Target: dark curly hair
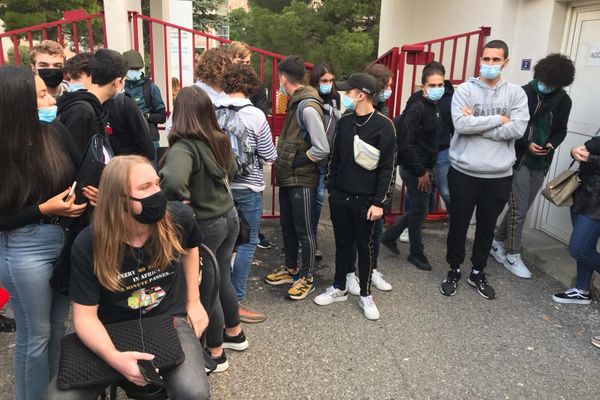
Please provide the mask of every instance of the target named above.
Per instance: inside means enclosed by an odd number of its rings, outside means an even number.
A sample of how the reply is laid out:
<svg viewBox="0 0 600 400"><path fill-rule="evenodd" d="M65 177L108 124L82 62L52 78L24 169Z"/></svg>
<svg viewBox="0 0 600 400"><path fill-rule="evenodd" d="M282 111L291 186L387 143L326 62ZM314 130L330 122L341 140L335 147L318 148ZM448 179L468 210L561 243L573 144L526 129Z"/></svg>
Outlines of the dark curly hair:
<svg viewBox="0 0 600 400"><path fill-rule="evenodd" d="M71 78L76 80L80 79L82 74L85 74L91 77L92 71L93 54L88 52L80 53L67 60L64 67L64 72L68 74Z"/></svg>
<svg viewBox="0 0 600 400"><path fill-rule="evenodd" d="M236 64L231 64L226 67L220 84L223 91L227 94L238 92L243 93L245 97L250 97L258 91L259 85L258 76L250 65Z"/></svg>
<svg viewBox="0 0 600 400"><path fill-rule="evenodd" d="M551 54L538 61L534 67L534 78L544 83L546 86L558 88L562 88L570 85L574 81L575 73L575 67L573 62L565 55L554 53L556 54Z"/></svg>
<svg viewBox="0 0 600 400"><path fill-rule="evenodd" d="M221 84L221 80L226 67L232 63L230 58L225 50L221 48L213 48L203 52L196 66L196 72L198 79L208 84L219 85Z"/></svg>

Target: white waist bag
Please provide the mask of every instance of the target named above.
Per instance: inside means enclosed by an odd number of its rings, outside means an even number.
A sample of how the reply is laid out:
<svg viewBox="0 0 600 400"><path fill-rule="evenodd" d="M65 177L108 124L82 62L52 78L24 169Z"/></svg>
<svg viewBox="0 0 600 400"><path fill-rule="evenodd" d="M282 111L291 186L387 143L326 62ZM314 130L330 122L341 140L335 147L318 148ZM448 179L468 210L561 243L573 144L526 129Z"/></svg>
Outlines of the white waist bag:
<svg viewBox="0 0 600 400"><path fill-rule="evenodd" d="M375 170L378 166L380 155L380 150L373 146L360 139L356 133L353 140L354 159L357 164L363 168L367 170Z"/></svg>

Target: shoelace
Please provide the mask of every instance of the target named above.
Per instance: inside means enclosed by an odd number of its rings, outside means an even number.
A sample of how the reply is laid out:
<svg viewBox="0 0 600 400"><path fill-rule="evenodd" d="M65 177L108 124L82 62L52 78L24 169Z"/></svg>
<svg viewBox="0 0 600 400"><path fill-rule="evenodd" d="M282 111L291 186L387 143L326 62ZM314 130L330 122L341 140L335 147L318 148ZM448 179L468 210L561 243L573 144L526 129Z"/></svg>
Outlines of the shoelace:
<svg viewBox="0 0 600 400"><path fill-rule="evenodd" d="M489 286L485 275L483 272L481 272L479 273L480 277L480 282L482 287L484 287Z"/></svg>

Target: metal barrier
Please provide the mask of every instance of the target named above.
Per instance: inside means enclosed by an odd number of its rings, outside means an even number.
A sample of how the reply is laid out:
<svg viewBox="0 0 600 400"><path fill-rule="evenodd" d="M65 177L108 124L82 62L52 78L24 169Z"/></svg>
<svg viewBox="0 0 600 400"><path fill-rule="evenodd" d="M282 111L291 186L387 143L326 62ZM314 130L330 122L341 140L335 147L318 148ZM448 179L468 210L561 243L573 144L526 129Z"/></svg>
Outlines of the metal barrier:
<svg viewBox="0 0 600 400"><path fill-rule="evenodd" d="M3 38L10 38L13 46L15 64L20 65L21 63L19 51L19 46L24 39L30 50L34 46L34 42L41 42L42 40L51 39L63 44L68 43L72 43L76 53L82 50L93 52L99 46L107 48L107 44L104 13L86 14L85 10L75 10L71 11L64 11L62 20L37 25L29 27L6 32L0 34L0 66L7 62L4 55ZM101 33L94 33L94 25L102 29ZM98 36L101 36L102 41L98 40Z"/></svg>

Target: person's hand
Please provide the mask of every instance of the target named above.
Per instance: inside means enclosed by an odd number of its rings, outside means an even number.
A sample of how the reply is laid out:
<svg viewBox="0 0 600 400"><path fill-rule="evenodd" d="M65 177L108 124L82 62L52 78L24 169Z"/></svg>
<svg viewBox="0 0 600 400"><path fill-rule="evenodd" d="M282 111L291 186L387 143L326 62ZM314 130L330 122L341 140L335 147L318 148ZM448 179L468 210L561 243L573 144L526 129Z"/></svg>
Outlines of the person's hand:
<svg viewBox="0 0 600 400"><path fill-rule="evenodd" d="M429 174L426 172L425 174L419 177L418 178L418 183L417 187L419 191L425 192L429 191L430 183Z"/></svg>
<svg viewBox="0 0 600 400"><path fill-rule="evenodd" d="M582 162L588 162L589 152L585 146L578 146L573 148L572 147L571 153L572 157L577 161Z"/></svg>
<svg viewBox="0 0 600 400"><path fill-rule="evenodd" d="M74 203L76 196L73 194L67 198L66 198L71 188L67 188L66 190L51 198L45 202L39 205L39 209L42 215L49 215L73 218L79 217L84 211L87 205L83 204L78 205Z"/></svg>
<svg viewBox="0 0 600 400"><path fill-rule="evenodd" d="M143 376L137 363L138 360L151 360L155 358L154 355L148 353L134 352L133 351L127 352L120 352L116 351L107 362L130 382L138 386L146 386L148 383Z"/></svg>
<svg viewBox="0 0 600 400"><path fill-rule="evenodd" d="M187 305L187 320L190 325L193 329L197 337L200 337L206 329L209 321L208 316L199 299L192 302Z"/></svg>
<svg viewBox="0 0 600 400"><path fill-rule="evenodd" d="M466 106L464 106L462 110L464 116L473 116L473 110Z"/></svg>
<svg viewBox="0 0 600 400"><path fill-rule="evenodd" d="M548 154L549 150L547 147L543 147L533 142L529 144L528 149L528 150L532 155L537 156L543 156Z"/></svg>
<svg viewBox="0 0 600 400"><path fill-rule="evenodd" d="M373 205L371 206L370 206L367 212L367 220L371 221L375 221L379 219L383 216L383 209L384 208Z"/></svg>
<svg viewBox="0 0 600 400"><path fill-rule="evenodd" d="M507 116L503 115L501 115L502 120L502 124L507 124L510 120L511 119Z"/></svg>
<svg viewBox="0 0 600 400"><path fill-rule="evenodd" d="M99 190L95 187L91 186L85 186L82 191L83 195L89 200L90 204L94 207L96 207L96 202L97 204Z"/></svg>

